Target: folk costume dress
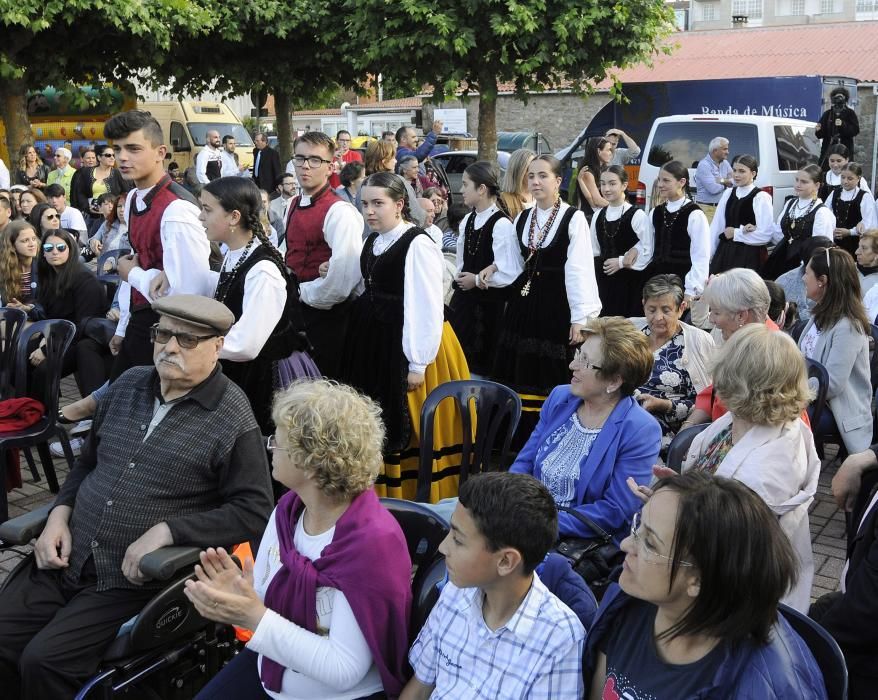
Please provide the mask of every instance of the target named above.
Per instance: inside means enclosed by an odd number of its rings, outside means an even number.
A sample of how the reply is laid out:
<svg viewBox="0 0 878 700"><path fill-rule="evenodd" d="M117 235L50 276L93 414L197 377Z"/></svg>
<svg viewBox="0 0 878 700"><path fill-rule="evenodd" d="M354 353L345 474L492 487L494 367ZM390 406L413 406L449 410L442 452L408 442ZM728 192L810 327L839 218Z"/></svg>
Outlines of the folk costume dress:
<svg viewBox="0 0 878 700"><path fill-rule="evenodd" d="M379 403L385 428L384 467L375 484L379 495L413 500L416 495L419 457L420 411L429 393L438 385L448 381L469 378L469 370L461 347L450 325L444 319L441 252L424 230L404 221L386 233L372 232L364 244L361 257L362 293L353 303L341 368L341 380L363 392ZM462 445L462 431L455 406L451 401L442 403L436 413L434 424L434 458L431 498L433 502L457 495ZM407 376L409 372L425 374L425 382L416 390L407 392Z"/></svg>
<svg viewBox="0 0 878 700"><path fill-rule="evenodd" d="M710 253L710 230L706 216L697 204L685 197L672 201L666 202L651 211L648 219L654 240L654 248L653 257L644 277L648 279L656 274L677 274L684 283L685 294L690 297L700 296L704 290L708 276Z"/></svg>
<svg viewBox="0 0 878 700"><path fill-rule="evenodd" d="M498 267L485 288L478 285L467 291L454 284L454 292L449 305L449 319L463 349L471 373L486 376L490 373L507 296L505 289L517 279L524 268L513 224L495 204L481 212L471 211L461 223L456 245L456 273L467 272L475 275L493 263Z"/></svg>
<svg viewBox="0 0 878 700"><path fill-rule="evenodd" d="M773 206L771 196L753 184L745 186L727 189L723 194L718 204L710 229L712 250L712 256L709 270L711 275L721 273L733 268L748 268L758 272L767 258L767 245L770 241L773 229ZM732 239L725 238L724 230L729 227L736 229ZM745 225L753 225L757 228L750 233L744 230Z"/></svg>
<svg viewBox="0 0 878 700"><path fill-rule="evenodd" d="M832 211L836 218L835 228L847 228L851 234L836 241L837 245L847 251L854 256L859 243L859 234L855 228L862 222L866 230L876 228L876 215L875 200L870 192L859 188L848 191L838 186L830 193L825 206Z"/></svg>
<svg viewBox="0 0 878 700"><path fill-rule="evenodd" d="M275 429L270 415L274 392L287 386L294 379L304 377L319 377L320 373L307 351L310 346L304 328L298 294L298 283L254 236L246 246L226 253L220 273L211 273L215 283L214 298L224 303L235 315L235 322L226 337L220 356L223 373L238 385L248 398L263 435L270 435Z"/></svg>
<svg viewBox="0 0 878 700"><path fill-rule="evenodd" d="M841 189L841 178L840 173L836 174L832 170L828 170L825 174L824 181L820 186L818 193L819 198L828 204L828 197L833 191ZM860 177L858 188L871 193L868 183L864 177Z"/></svg>
<svg viewBox="0 0 878 700"><path fill-rule="evenodd" d="M542 404L554 387L569 383L570 375L569 365L575 348L568 343L571 323L586 325L588 319L598 315L602 307L595 278L590 236L582 212L559 200L549 209L534 208L523 212L516 218L515 225L525 269L510 289L492 370L492 379L507 385L522 397L523 414L518 428L516 442L529 436L537 422Z"/></svg>
<svg viewBox="0 0 878 700"><path fill-rule="evenodd" d="M762 270L763 279L776 279L782 274L798 267L801 263L802 246L807 239L816 236L823 236L832 240L835 226L835 217L819 198L792 198L785 205L775 224L772 240L776 245Z"/></svg>
<svg viewBox="0 0 878 700"><path fill-rule="evenodd" d="M643 272L650 263L653 253L653 242L646 214L628 203L624 203L620 206L609 206L598 210L591 223L591 240L594 256L595 275L602 307L601 316L639 316L642 312L642 289L645 282ZM623 267L613 275L607 275L603 270L604 261L617 258L621 267L623 257L632 248L637 249L637 257L632 267Z"/></svg>

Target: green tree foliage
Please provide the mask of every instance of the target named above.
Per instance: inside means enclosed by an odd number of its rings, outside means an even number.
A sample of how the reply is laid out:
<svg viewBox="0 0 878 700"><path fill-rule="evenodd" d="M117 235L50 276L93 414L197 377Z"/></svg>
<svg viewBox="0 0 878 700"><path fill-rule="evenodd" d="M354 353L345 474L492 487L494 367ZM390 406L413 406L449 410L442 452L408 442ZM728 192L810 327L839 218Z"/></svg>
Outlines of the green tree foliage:
<svg viewBox="0 0 878 700"><path fill-rule="evenodd" d="M381 73L388 83L416 88L427 83L433 87L433 100L440 103L447 95L474 90L479 92L479 153L482 158L496 159L496 99L500 83L511 83L518 97L525 100L529 91L562 88L584 93L609 73L652 57L661 39L673 29L673 15L664 0L459 0L432 3L419 0L342 0L350 44L359 47L363 69L373 74Z"/></svg>

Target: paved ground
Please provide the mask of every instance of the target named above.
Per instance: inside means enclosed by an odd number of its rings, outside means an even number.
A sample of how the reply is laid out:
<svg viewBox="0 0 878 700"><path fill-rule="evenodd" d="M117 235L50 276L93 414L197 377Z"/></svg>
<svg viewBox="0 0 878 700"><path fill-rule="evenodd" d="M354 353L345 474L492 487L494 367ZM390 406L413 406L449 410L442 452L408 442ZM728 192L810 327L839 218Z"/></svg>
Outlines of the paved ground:
<svg viewBox="0 0 878 700"><path fill-rule="evenodd" d="M837 467L834 461L835 454L831 445L827 450L827 458L824 462L815 502L812 506L810 520L816 572L812 592L814 598L838 588L839 578L845 559L845 522L843 513L837 509L831 495L830 484ZM22 458L25 481L23 487L8 494L10 517L14 517L51 501L53 497L49 490L44 477L38 482L32 482L26 464ZM14 551L0 552L0 583L22 556ZM62 404L78 398L78 394L71 378L62 383ZM63 483L68 471L66 461L61 458L54 460L59 482ZM38 458L37 463L41 469Z"/></svg>

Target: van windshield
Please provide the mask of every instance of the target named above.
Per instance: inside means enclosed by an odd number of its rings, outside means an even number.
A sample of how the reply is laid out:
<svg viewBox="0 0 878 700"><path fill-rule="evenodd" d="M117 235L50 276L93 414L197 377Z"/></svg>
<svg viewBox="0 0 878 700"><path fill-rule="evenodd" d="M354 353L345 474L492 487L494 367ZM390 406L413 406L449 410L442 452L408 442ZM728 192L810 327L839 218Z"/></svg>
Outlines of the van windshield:
<svg viewBox="0 0 878 700"><path fill-rule="evenodd" d="M806 127L787 125L775 125L774 130L777 147L778 167L779 171L796 171L810 164L818 164L821 147L820 142L816 136L814 127Z"/></svg>
<svg viewBox="0 0 878 700"><path fill-rule="evenodd" d="M750 154L758 157L759 153L758 131L754 124L723 122L700 122L682 121L661 123L657 127L648 156L648 164L659 167L672 160L681 161L687 168L697 168L698 162L708 154L708 145L712 139L719 136L728 139L730 148L729 161L736 155Z"/></svg>
<svg viewBox="0 0 878 700"><path fill-rule="evenodd" d="M241 124L235 123L213 123L189 122L188 127L196 146L204 146L206 142L206 135L208 131L215 130L219 132L221 138L228 134L232 135L236 140L237 146L253 148L254 144L250 135Z"/></svg>

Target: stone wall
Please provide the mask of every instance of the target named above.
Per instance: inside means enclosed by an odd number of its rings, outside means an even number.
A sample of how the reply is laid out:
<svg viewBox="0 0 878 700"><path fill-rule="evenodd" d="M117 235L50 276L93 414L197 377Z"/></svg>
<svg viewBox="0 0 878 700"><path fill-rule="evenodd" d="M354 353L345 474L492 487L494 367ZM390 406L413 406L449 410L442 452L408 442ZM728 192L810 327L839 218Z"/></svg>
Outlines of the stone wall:
<svg viewBox="0 0 878 700"><path fill-rule="evenodd" d="M863 175L873 189L877 183L873 180L872 161L876 149L875 136L876 104L878 104L878 95L874 95L874 87L860 85L858 89L859 104L856 109L860 127L860 133L855 139L855 150L854 159L862 165L864 171Z"/></svg>

